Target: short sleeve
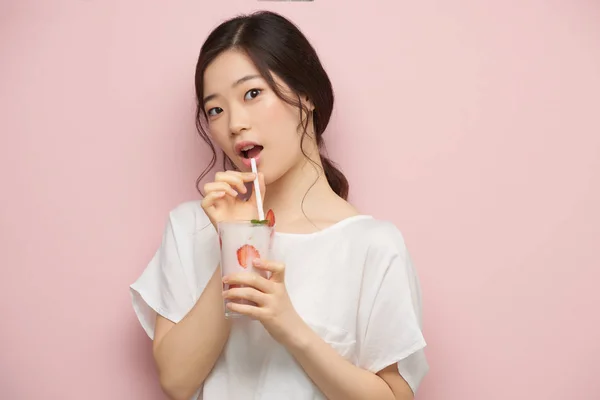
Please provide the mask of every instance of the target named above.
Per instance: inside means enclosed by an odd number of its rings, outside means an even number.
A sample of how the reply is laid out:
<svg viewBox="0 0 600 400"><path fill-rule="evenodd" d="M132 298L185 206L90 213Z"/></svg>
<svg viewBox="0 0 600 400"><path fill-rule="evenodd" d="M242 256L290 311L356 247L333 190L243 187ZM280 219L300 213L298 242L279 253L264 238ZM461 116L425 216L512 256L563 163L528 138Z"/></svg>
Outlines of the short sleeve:
<svg viewBox="0 0 600 400"><path fill-rule="evenodd" d="M423 349L427 345L422 333L421 316L421 295L419 282L409 254L405 246L402 234L391 224L373 233L366 260L363 284L359 305L358 325L359 337L359 366L375 373L397 362L399 371L415 394L429 367Z"/></svg>
<svg viewBox="0 0 600 400"><path fill-rule="evenodd" d="M175 323L180 322L192 308L212 276L218 264L218 253L216 253L216 233L199 205L190 201L180 205L170 212L164 230L161 243L148 264L136 281L129 286L134 311L141 325L150 338L154 339L156 313Z"/></svg>

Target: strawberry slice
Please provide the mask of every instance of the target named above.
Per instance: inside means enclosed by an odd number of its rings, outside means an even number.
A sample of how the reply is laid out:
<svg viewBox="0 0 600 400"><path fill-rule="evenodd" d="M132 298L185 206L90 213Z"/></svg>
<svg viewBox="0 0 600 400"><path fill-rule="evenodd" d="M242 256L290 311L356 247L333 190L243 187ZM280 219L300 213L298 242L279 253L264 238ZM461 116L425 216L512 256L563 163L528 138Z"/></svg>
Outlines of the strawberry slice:
<svg viewBox="0 0 600 400"><path fill-rule="evenodd" d="M275 224L275 218L274 213L272 209L269 209L265 217L268 222L268 226L272 228Z"/></svg>
<svg viewBox="0 0 600 400"><path fill-rule="evenodd" d="M246 244L237 250L237 257L239 265L245 268L252 265L253 260L260 257L260 255L256 248L250 245Z"/></svg>

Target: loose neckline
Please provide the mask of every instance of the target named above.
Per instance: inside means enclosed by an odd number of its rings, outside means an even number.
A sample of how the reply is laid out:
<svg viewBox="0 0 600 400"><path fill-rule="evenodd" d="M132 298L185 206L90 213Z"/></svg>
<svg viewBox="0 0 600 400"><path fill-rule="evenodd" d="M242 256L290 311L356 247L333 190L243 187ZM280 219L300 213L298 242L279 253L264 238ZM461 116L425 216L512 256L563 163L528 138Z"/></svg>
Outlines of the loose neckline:
<svg viewBox="0 0 600 400"><path fill-rule="evenodd" d="M370 215L362 214L351 216L343 219L318 231L307 233L301 233L281 232L275 231L275 237L292 237L305 238L317 236L324 234L330 231L338 229L347 225L357 220L368 219L374 218Z"/></svg>

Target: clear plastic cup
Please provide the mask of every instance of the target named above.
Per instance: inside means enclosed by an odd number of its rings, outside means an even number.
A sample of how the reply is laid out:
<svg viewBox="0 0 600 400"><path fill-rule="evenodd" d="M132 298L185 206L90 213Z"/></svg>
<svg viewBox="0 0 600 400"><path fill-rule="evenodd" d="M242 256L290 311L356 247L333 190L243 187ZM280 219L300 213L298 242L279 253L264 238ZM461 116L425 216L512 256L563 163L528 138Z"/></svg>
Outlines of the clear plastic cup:
<svg viewBox="0 0 600 400"><path fill-rule="evenodd" d="M274 229L266 224L256 224L249 221L228 221L218 223L218 231L220 250L220 264L222 277L238 272L249 273L255 273L267 278L266 271L256 269L253 265L253 259L257 258L266 259L270 259L270 252L272 244ZM234 312L226 307L227 302L232 302L255 305L249 301L235 299L235 300L224 299L225 318L236 318L242 316L241 314ZM235 286L224 283L224 290L227 290Z"/></svg>

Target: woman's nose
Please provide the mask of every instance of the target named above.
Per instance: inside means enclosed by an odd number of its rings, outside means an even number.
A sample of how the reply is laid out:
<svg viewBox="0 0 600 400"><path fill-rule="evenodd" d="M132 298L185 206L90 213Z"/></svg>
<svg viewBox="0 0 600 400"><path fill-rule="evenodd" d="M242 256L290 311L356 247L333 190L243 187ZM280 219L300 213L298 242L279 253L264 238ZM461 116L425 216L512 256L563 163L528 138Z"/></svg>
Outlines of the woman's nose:
<svg viewBox="0 0 600 400"><path fill-rule="evenodd" d="M249 119L246 111L242 105L231 108L229 125L230 131L232 135L238 135L245 130L250 129Z"/></svg>

